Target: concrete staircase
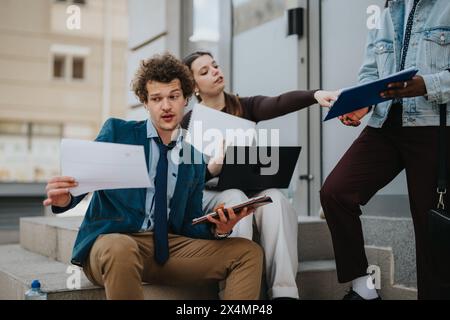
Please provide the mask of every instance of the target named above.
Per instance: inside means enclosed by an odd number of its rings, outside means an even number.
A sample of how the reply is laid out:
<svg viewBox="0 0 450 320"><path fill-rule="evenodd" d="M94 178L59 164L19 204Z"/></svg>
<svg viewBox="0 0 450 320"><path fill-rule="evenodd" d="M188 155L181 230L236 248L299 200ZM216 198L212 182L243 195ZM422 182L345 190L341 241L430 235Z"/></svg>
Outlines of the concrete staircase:
<svg viewBox="0 0 450 320"><path fill-rule="evenodd" d="M23 299L25 292L29 289L33 279L39 279L43 286L43 291L48 292L48 300L92 300L105 299L105 293L103 289L93 285L89 281L78 267L72 267L66 264L26 250L17 245L6 245L0 247L0 255L2 258L0 265L0 300ZM217 287L173 287L150 285L144 285L144 292L145 298L155 300L159 299L170 300L210 299L216 297ZM72 288L77 284L71 281L71 275L75 275L78 271L81 276L80 286L78 289Z"/></svg>
<svg viewBox="0 0 450 320"><path fill-rule="evenodd" d="M364 237L366 245L381 247L391 247L394 258L394 273L396 281L410 287L417 287L416 261L414 227L411 217L396 217L374 216L367 215L361 218L364 233Z"/></svg>
<svg viewBox="0 0 450 320"><path fill-rule="evenodd" d="M25 291L29 289L32 279L40 279L44 289L48 294L48 299L105 299L104 290L91 284L80 269L69 265L73 244L82 218L78 217L65 218L53 217L44 218L22 218L20 224L20 245L12 245L0 246L0 299L22 299ZM340 299L348 288L349 284L339 284L337 280L335 263L331 239L326 222L317 218L299 218L299 256L300 262L297 280L301 299ZM395 285L393 276L394 264L391 248L366 247L370 264L378 265L381 269L381 293L385 299L416 299L416 290ZM181 300L200 299L217 299L217 285L202 287L171 287L145 284L145 298L162 300L177 299ZM72 289L71 275L78 272L82 276L79 289Z"/></svg>

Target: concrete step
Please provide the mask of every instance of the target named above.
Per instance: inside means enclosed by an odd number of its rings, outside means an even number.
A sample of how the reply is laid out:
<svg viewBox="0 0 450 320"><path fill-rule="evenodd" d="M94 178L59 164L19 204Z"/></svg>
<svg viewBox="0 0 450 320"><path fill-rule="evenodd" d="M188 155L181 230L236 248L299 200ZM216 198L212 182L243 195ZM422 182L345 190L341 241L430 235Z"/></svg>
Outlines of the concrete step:
<svg viewBox="0 0 450 320"><path fill-rule="evenodd" d="M369 265L378 266L380 269L380 282L381 290L380 290L382 298L386 300L417 300L417 290L418 289L397 284L395 277L395 262L392 249L391 247L366 246L365 249Z"/></svg>
<svg viewBox="0 0 450 320"><path fill-rule="evenodd" d="M297 275L297 285L299 289L299 295L301 300L337 300L342 298L348 288L348 284L339 284L337 280L335 261L333 260L319 260L317 261L307 261L299 263L299 271Z"/></svg>
<svg viewBox="0 0 450 320"><path fill-rule="evenodd" d="M105 299L104 290L91 284L81 271L77 268L22 249L19 245L0 246L0 255L2 259L0 263L0 299L23 299L25 291L29 289L32 280L39 279L43 286L43 290L48 293L48 298L55 300L92 300ZM340 300L351 285L347 284L339 284L337 280L335 264L333 260L300 262L297 282L301 299L306 300ZM395 285L393 279L393 262L392 251L388 248L366 247L369 263L380 266L381 272L381 294L384 299L389 300L393 299L397 300L416 299L417 293L415 289ZM174 287L145 284L144 288L145 298L155 300L166 300L217 299L217 286ZM80 287L76 289L67 288L67 283L71 284L70 279L78 271L80 275Z"/></svg>
<svg viewBox="0 0 450 320"><path fill-rule="evenodd" d="M71 256L73 245L80 225L82 221L82 217L40 217L36 218L22 218L20 221L20 244L25 249L64 263L69 263ZM334 254L329 230L325 220L309 217L299 217L298 247L299 261L334 260Z"/></svg>
<svg viewBox="0 0 450 320"><path fill-rule="evenodd" d="M2 257L0 264L0 300L20 300L24 298L24 294L30 287L32 280L39 279L42 285L42 290L48 293L48 300L92 300L105 299L105 294L103 289L91 284L82 271L74 267L25 250L18 245L6 245L0 247L0 257ZM172 287L146 284L144 288L145 299L160 300L196 300L215 299L217 296L217 286ZM80 289L69 289L67 286L68 279L70 284L71 275L75 275L75 270L79 270L81 276Z"/></svg>
<svg viewBox="0 0 450 320"><path fill-rule="evenodd" d="M330 233L326 221L317 217L299 217L298 224L298 251L299 261L331 260L334 260L334 252Z"/></svg>
<svg viewBox="0 0 450 320"><path fill-rule="evenodd" d="M326 222L318 218L302 217L299 221L299 237L298 235L300 265L297 280L300 290L301 299L340 299L349 285L338 284L337 279L331 237ZM82 218L78 217L63 218L55 217L46 217L44 218L22 218L20 225L21 230L20 237L22 248L50 259L58 261L67 267L70 261L73 244ZM416 294L415 290L394 284L395 277L394 273L395 267L392 248L366 247L369 263L379 266L382 271L382 293L385 298L400 299L414 299Z"/></svg>
<svg viewBox="0 0 450 320"><path fill-rule="evenodd" d="M364 232L365 244L378 247L391 247L393 252L395 263L395 278L397 282L410 287L416 287L416 256L415 249L414 226L411 218L402 218L375 216L363 216L361 220Z"/></svg>
<svg viewBox="0 0 450 320"><path fill-rule="evenodd" d="M32 252L66 264L70 263L74 243L80 226L82 221L83 217L66 217L62 218L58 217L36 217L31 218L20 218L20 244L22 248Z"/></svg>
<svg viewBox="0 0 450 320"><path fill-rule="evenodd" d="M25 291L30 287L32 280L37 279L41 281L43 291L48 292L48 298L52 300L63 300L67 299L74 300L96 300L105 298L104 290L91 284L80 270L81 281L79 289L67 289L67 283L71 276L79 269L26 250L17 245L0 246L0 255L2 259L0 266L0 299L23 299ZM333 277L335 270L333 261L301 262L299 270L298 283L302 288L302 297L312 299L316 298L329 299L335 297L330 292L329 288L334 288L335 279ZM186 299L217 299L217 286L201 287L174 287L150 285L145 285L145 299L177 300ZM341 296L341 289L336 296Z"/></svg>
<svg viewBox="0 0 450 320"><path fill-rule="evenodd" d="M297 283L301 299L306 300L340 300L351 287L351 283L342 284L338 283L336 271L335 260L320 260L318 261L307 261L300 263L297 278ZM380 269L380 288L379 292L384 300L417 300L417 289L403 286L395 283L394 274L394 259L391 248L385 248L379 247L367 246L365 247L369 265L378 266Z"/></svg>
<svg viewBox="0 0 450 320"><path fill-rule="evenodd" d="M13 299L18 300L23 299L25 291L30 287L32 280L37 279L41 281L43 291L47 292L49 300L92 300L105 299L104 290L90 283L81 270L77 268L25 250L18 245L0 246L0 255L3 259L0 263L0 299ZM337 284L335 273L334 261L301 262L297 279L302 299L333 299L342 297L345 286ZM174 287L151 285L144 285L145 299L162 300L217 299L217 286L199 287ZM75 272L79 272L81 281L79 289L68 289L67 284Z"/></svg>

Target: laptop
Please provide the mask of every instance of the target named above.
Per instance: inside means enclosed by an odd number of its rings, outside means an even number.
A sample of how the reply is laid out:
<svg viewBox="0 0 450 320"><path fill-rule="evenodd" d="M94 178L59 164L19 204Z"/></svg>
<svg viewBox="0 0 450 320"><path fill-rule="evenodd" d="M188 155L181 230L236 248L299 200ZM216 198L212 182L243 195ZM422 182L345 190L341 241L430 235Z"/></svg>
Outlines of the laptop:
<svg viewBox="0 0 450 320"><path fill-rule="evenodd" d="M285 146L281 147L256 147L252 146L240 147L233 146L228 148L226 152L223 167L216 188L217 190L238 189L248 191L259 191L273 188L282 189L288 188L290 183L301 151L301 147L289 147Z"/></svg>

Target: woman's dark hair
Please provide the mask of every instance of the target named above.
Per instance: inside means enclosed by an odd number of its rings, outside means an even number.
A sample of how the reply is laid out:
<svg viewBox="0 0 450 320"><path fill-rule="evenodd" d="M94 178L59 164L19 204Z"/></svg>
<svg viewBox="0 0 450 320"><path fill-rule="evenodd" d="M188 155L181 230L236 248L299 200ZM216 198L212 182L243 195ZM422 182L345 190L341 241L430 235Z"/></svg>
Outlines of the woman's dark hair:
<svg viewBox="0 0 450 320"><path fill-rule="evenodd" d="M210 52L206 51L197 51L192 53L187 56L182 60L185 65L191 70L192 70L192 65L194 61L203 56L207 55L214 59L213 55Z"/></svg>
<svg viewBox="0 0 450 320"><path fill-rule="evenodd" d="M138 98L140 102L144 104L148 102L148 98L147 83L150 81L154 81L164 83L169 83L176 79L180 80L184 98L190 98L194 91L194 82L192 72L178 59L169 53L166 53L162 55L156 55L149 59L142 61L132 83L132 90Z"/></svg>
<svg viewBox="0 0 450 320"><path fill-rule="evenodd" d="M224 92L225 100L225 112L231 114L235 116L241 117L243 114L243 109L238 97L235 95ZM192 65L198 58L207 55L214 59L214 57L211 52L205 51L197 51L190 54L181 61L185 64L193 74ZM200 103L202 100L202 98L196 94L196 98Z"/></svg>
<svg viewBox="0 0 450 320"><path fill-rule="evenodd" d="M389 4L389 2L392 0L386 0L385 7L386 8L388 8Z"/></svg>

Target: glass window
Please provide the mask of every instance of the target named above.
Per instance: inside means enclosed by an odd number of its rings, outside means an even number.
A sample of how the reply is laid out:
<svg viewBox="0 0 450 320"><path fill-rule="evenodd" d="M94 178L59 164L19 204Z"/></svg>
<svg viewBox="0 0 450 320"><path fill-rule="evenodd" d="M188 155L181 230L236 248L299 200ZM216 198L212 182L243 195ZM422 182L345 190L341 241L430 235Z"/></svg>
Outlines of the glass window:
<svg viewBox="0 0 450 320"><path fill-rule="evenodd" d="M232 0L182 0L182 35L181 55L184 57L191 53L199 50L211 52L220 65L222 70L225 75L225 84L228 89L232 91L231 80L231 61L232 25ZM191 99L192 104L195 103L195 99Z"/></svg>
<svg viewBox="0 0 450 320"><path fill-rule="evenodd" d="M72 78L75 79L84 79L84 58L80 57L74 57L72 61Z"/></svg>
<svg viewBox="0 0 450 320"><path fill-rule="evenodd" d="M207 50L212 52L214 56L218 56L218 46L220 39L220 5L219 0L193 0L193 33L189 40L193 43L195 48L198 49Z"/></svg>
<svg viewBox="0 0 450 320"><path fill-rule="evenodd" d="M66 59L65 56L59 55L55 55L53 61L53 77L55 78L59 78L61 79L65 77L65 63Z"/></svg>

